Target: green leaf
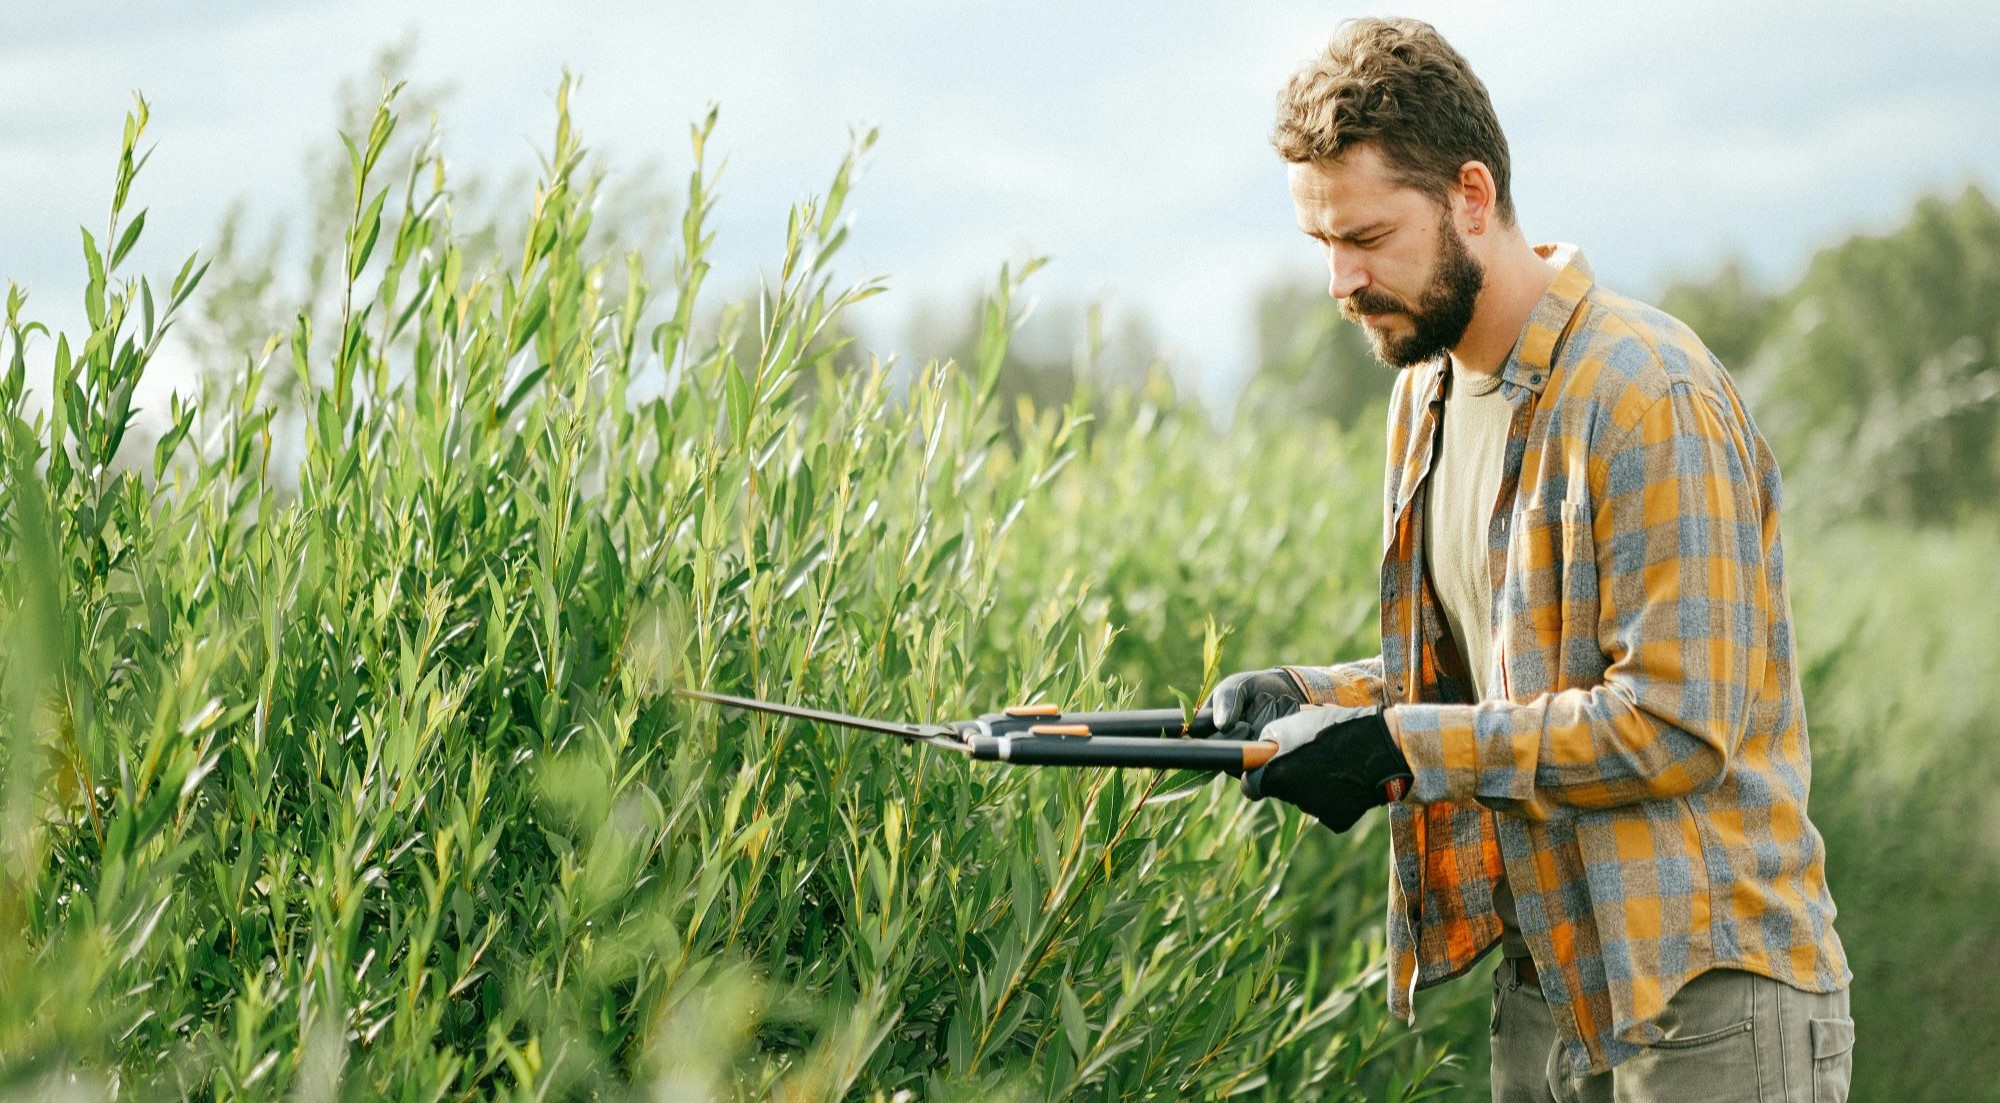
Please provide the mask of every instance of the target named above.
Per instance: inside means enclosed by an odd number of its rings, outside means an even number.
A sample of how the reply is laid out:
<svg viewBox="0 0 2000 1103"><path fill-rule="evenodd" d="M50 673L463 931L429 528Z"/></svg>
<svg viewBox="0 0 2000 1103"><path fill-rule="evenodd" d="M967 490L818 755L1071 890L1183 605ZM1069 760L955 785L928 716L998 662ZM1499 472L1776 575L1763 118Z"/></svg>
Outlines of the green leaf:
<svg viewBox="0 0 2000 1103"><path fill-rule="evenodd" d="M733 359L724 362L723 371L727 414L733 438L740 441L746 438L752 410L748 383L744 372L735 365Z"/></svg>
<svg viewBox="0 0 2000 1103"><path fill-rule="evenodd" d="M113 251L109 266L113 270L117 269L122 261L139 239L146 219L147 211L142 209L122 233Z"/></svg>
<svg viewBox="0 0 2000 1103"><path fill-rule="evenodd" d="M86 290L86 315L93 329L102 327L105 317L105 292L106 274L103 260L93 237L87 229L81 228L88 276Z"/></svg>
<svg viewBox="0 0 2000 1103"><path fill-rule="evenodd" d="M381 209L387 195L387 188L379 190L361 214L349 233L349 262L346 276L351 281L357 279L371 255L381 230Z"/></svg>
<svg viewBox="0 0 2000 1103"><path fill-rule="evenodd" d="M548 314L550 295L548 283L545 278L535 284L518 314L515 326L508 343L508 357L518 353L534 336L540 329Z"/></svg>
<svg viewBox="0 0 2000 1103"><path fill-rule="evenodd" d="M501 403L496 407L494 420L503 423L511 419L514 412L525 400L550 372L550 364L544 361L523 375Z"/></svg>
<svg viewBox="0 0 2000 1103"><path fill-rule="evenodd" d="M1088 1051L1091 1033L1081 1005L1067 979L1058 983L1058 993L1061 1023L1072 1054L1080 1061Z"/></svg>
<svg viewBox="0 0 2000 1103"><path fill-rule="evenodd" d="M346 133L342 132L337 135L347 152L350 171L350 181L357 199L361 195L364 183L363 158L361 153Z"/></svg>

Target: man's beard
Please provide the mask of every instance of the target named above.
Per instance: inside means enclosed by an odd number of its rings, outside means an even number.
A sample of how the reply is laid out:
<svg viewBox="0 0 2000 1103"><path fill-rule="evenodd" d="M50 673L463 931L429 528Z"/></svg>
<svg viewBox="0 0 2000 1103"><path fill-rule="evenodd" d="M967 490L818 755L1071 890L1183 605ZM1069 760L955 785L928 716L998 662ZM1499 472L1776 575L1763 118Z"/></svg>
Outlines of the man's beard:
<svg viewBox="0 0 2000 1103"><path fill-rule="evenodd" d="M1401 368L1428 361L1448 351L1461 340L1473 316L1477 296L1483 285L1484 269L1468 250L1453 227L1448 224L1441 226L1435 274L1414 308L1389 293L1364 289L1342 301L1342 315L1357 324L1365 314L1403 314L1411 323L1410 333L1398 336L1364 325L1376 357L1389 366Z"/></svg>

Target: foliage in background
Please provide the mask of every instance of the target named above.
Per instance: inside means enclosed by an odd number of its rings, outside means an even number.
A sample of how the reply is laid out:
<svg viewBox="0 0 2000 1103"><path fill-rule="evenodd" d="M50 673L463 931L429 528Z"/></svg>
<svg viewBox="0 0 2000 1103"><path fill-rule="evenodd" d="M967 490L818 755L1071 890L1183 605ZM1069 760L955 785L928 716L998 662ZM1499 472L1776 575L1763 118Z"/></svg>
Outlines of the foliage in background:
<svg viewBox="0 0 2000 1103"><path fill-rule="evenodd" d="M2000 708L2000 510L1967 516L1955 527L1825 517L1807 508L1787 531L1797 587L1794 595L1816 756L1811 811L1827 842L1829 880L1839 912L1836 921L1856 975L1852 999L1859 1032L1853 1099L2000 1101L2000 928L1991 919L2000 912L2000 754L1995 754L1995 720Z"/></svg>
<svg viewBox="0 0 2000 1103"><path fill-rule="evenodd" d="M1121 391L1145 390L1158 406L1175 405L1173 376L1163 358L1159 337L1144 315L1130 310L1113 310L1100 300L1084 304L1035 300L1011 338L998 374L994 399L999 408L1015 418L1032 416L1032 410L1073 406L1103 414L1111 397ZM976 361L984 327L982 302L975 299L956 309L938 302L920 301L907 326L907 345L966 364Z"/></svg>
<svg viewBox="0 0 2000 1103"><path fill-rule="evenodd" d="M1387 403L1395 374L1374 357L1361 327L1345 321L1323 282L1277 280L1260 290L1254 309L1256 367L1242 406L1245 412L1267 421L1289 420L1332 421L1347 427L1374 427L1381 419L1375 415Z"/></svg>
<svg viewBox="0 0 2000 1103"><path fill-rule="evenodd" d="M827 334L841 310L877 289L833 284L852 158L823 197L792 211L778 281L708 336L697 322L714 193L703 155L715 118L696 126L675 270L657 287L641 253L605 254L590 234L598 179L568 123L566 86L532 214L500 264L476 264L457 243L441 164L429 140L391 160L396 121L386 102L346 144L348 185L334 291L300 310L283 339L175 409L146 463L120 463L134 387L202 275L193 259L164 291L119 273L145 217L125 214L146 112L129 121L108 231L87 241L91 333L55 341L56 395L47 415L26 412L27 346L50 339L8 295L0 577L4 639L4 856L0 876L0 1095L246 1098L1062 1098L1066 1096L1418 1099L1442 1060L1437 1047L1385 1023L1370 931L1329 954L1275 938L1300 912L1279 890L1305 825L1210 778L988 769L867 736L683 706L663 691L678 680L871 714L943 718L1034 698L1087 707L1130 701L1146 663L1122 655L1099 593L1127 591L1068 542L1100 520L1099 497L1052 490L1078 456L1139 454L1191 433L1192 414L1148 408L1086 431L1079 409L1031 411L1007 427L992 401L1018 310L1004 269L971 363L930 365L903 391ZM1220 519L1126 562L1171 585L1179 554L1226 570L1244 538L1351 540L1330 515L1242 514L1228 482L1195 480L1188 509ZM1350 636L1356 579L1325 575L1310 590ZM1219 640L1175 651L1189 698L1216 674ZM1380 911L1378 878L1358 881L1356 912Z"/></svg>
<svg viewBox="0 0 2000 1103"><path fill-rule="evenodd" d="M1932 197L1918 202L1904 225L1884 236L1858 236L1816 255L1801 281L1781 295L1759 293L1730 268L1706 284L1686 284L1665 296L1664 306L1694 326L1745 382L1750 402L1791 477L1828 513L1864 513L1929 524L1950 523L1966 511L1989 511L2000 492L2000 277L2000 212L1979 188L1969 186L1955 199Z"/></svg>

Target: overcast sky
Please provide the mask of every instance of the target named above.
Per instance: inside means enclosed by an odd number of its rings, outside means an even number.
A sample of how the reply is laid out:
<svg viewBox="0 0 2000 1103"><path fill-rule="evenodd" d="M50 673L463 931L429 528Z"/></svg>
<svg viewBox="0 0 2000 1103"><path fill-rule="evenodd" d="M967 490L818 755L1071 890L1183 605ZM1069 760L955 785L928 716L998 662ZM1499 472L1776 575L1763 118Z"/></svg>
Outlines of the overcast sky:
<svg viewBox="0 0 2000 1103"><path fill-rule="evenodd" d="M337 84L366 71L382 45L415 36L414 79L452 87L441 123L453 165L494 173L531 162L548 141L554 91L565 65L584 77L573 106L587 141L627 173L652 162L678 180L686 170L686 123L720 102L719 148L728 156L714 287L740 289L777 258L786 205L824 187L856 124L879 125L882 137L857 189L849 272L888 275L892 293L866 304L862 320L884 350L895 348L912 306L956 302L990 279L1000 262L1036 252L1055 260L1031 285L1045 298L1098 297L1151 315L1181 369L1211 393L1228 394L1252 354L1248 305L1258 287L1282 272L1315 281L1316 249L1295 230L1282 170L1267 142L1275 90L1345 17L1383 9L1277 0L1030 3L908 2L557 3L493 0L471 3L90 0L76 5L8 5L0 18L0 274L33 290L32 315L71 326L81 324L78 225L102 226L122 118L136 89L150 98L157 150L133 202L153 209L137 270L167 274L184 252L206 246L233 198L265 220L296 209L308 146L332 142ZM1432 20L1468 58L1490 88L1513 151L1517 207L1530 238L1580 243L1606 284L1644 296L1733 252L1773 282L1792 278L1814 249L1855 231L1889 229L1917 196L2000 178L2000 6L1989 0L1781 3L1668 1L1649 4L1410 2L1394 10Z"/></svg>

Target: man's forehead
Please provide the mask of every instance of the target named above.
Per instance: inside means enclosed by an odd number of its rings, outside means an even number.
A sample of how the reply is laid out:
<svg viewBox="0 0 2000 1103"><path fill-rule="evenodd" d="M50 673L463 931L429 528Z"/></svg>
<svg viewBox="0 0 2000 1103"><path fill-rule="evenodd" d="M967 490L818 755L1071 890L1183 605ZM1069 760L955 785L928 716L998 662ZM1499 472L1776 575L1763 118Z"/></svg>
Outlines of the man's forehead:
<svg viewBox="0 0 2000 1103"><path fill-rule="evenodd" d="M1289 182L1301 230L1308 233L1347 237L1408 212L1404 211L1416 190L1394 180L1376 163L1366 163L1353 152L1337 161L1298 162L1288 165Z"/></svg>

